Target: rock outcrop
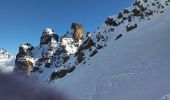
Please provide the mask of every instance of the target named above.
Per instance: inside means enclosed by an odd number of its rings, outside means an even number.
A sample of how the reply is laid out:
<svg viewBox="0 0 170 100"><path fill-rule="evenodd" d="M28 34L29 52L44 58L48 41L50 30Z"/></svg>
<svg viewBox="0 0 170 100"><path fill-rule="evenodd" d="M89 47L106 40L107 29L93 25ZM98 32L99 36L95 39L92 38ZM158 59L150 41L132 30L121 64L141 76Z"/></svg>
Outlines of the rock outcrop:
<svg viewBox="0 0 170 100"><path fill-rule="evenodd" d="M15 62L15 69L13 69L17 72L24 74L30 75L30 73L33 69L35 66L35 62L33 57L32 56L32 51L34 48L31 44L27 43L26 44L22 44L19 48L19 52L16 57Z"/></svg>
<svg viewBox="0 0 170 100"><path fill-rule="evenodd" d="M72 23L71 29L73 29L73 37L75 41L75 42L79 42L80 39L83 39L83 35L84 31L83 29L83 25L78 23Z"/></svg>
<svg viewBox="0 0 170 100"><path fill-rule="evenodd" d="M58 42L59 41L59 37L54 31L54 30L48 28L44 30L41 37L40 44L41 45L48 44L52 41L57 41Z"/></svg>

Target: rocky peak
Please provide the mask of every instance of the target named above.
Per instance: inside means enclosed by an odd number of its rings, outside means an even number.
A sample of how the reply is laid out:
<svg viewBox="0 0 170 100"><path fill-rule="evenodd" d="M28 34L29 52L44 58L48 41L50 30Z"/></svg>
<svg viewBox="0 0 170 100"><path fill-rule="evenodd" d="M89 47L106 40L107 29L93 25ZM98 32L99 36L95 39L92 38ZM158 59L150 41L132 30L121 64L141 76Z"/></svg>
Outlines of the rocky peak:
<svg viewBox="0 0 170 100"><path fill-rule="evenodd" d="M41 40L40 41L40 45L43 45L48 44L52 42L57 41L58 43L59 39L59 36L54 32L55 31L49 28L46 28L42 33Z"/></svg>

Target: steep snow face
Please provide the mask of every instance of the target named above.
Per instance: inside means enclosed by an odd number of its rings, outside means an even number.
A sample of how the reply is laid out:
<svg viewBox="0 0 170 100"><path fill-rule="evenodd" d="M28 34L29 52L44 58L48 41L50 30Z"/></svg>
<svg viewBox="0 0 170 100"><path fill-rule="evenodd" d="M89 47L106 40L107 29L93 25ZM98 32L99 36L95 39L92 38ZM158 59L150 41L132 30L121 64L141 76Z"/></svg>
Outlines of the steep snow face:
<svg viewBox="0 0 170 100"><path fill-rule="evenodd" d="M14 57L5 50L1 48L0 49L0 72L9 72L13 71L14 65Z"/></svg>
<svg viewBox="0 0 170 100"><path fill-rule="evenodd" d="M63 78L56 81L51 86L59 88L72 96L77 100L138 100L157 100L164 95L170 93L170 70L169 65L170 67L170 44L169 46L170 38L169 29L170 21L170 7L168 6L164 12L165 13L156 14L149 19L144 19L146 20L140 21L135 18L133 22L137 23L138 27L134 30L127 32L125 26L128 24L123 24L116 28L114 32L105 31L109 28L105 25L96 31L98 32L106 34L110 36L107 42L107 46L99 51L99 53L87 62L85 64L81 64L77 65L76 70L72 73ZM115 40L116 36L122 32L123 36L117 40ZM160 100L169 100L169 96L165 96Z"/></svg>

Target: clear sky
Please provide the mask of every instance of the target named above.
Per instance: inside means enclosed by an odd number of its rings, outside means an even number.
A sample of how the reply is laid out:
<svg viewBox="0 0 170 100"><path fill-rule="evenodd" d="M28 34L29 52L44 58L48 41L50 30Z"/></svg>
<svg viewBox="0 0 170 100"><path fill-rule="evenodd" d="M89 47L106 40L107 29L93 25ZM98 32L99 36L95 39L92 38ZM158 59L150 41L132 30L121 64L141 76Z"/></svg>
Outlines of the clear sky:
<svg viewBox="0 0 170 100"><path fill-rule="evenodd" d="M70 30L71 23L74 22L78 22L83 24L84 26L85 31L87 31L94 32L98 26L100 26L108 16L113 15L117 13L127 7L131 4L133 0L1 0L0 5L0 48L3 48L7 50L14 55L17 54L19 45L23 43L30 43L35 46L39 45L40 37L43 29L48 27L54 29L56 33L62 36L65 32Z"/></svg>

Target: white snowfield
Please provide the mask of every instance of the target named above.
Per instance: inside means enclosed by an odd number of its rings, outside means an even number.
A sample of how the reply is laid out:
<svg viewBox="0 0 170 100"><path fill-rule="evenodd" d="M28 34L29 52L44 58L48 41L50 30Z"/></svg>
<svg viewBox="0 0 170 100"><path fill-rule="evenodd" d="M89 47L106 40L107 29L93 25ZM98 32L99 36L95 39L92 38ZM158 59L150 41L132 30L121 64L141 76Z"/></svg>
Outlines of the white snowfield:
<svg viewBox="0 0 170 100"><path fill-rule="evenodd" d="M147 20L138 23L138 28L126 33L120 29L120 31L115 31L113 34L117 34L116 32L123 32L123 37L116 41L114 40L115 36L109 38L107 47L99 51L100 52L85 64L86 65L81 64L77 66L75 71L63 78L56 81L52 86L56 87L65 92L77 100L170 100L169 96L166 95L170 93L170 7L167 7L165 12L161 14L155 15L149 21Z"/></svg>

